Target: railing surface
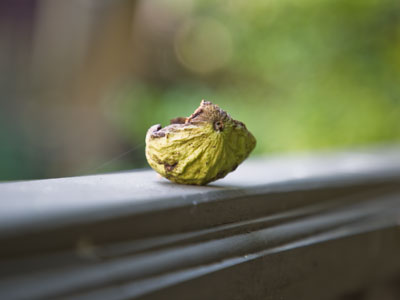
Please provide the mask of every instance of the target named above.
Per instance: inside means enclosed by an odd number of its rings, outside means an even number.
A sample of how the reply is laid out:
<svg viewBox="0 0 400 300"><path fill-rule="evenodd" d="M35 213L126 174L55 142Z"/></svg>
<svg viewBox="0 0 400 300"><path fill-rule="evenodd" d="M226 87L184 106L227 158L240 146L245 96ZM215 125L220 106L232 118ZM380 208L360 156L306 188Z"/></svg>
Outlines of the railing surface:
<svg viewBox="0 0 400 300"><path fill-rule="evenodd" d="M346 152L250 159L226 178L204 187L177 185L160 178L151 170L46 180L0 183L0 299L261 299L400 299L400 147L387 147Z"/></svg>

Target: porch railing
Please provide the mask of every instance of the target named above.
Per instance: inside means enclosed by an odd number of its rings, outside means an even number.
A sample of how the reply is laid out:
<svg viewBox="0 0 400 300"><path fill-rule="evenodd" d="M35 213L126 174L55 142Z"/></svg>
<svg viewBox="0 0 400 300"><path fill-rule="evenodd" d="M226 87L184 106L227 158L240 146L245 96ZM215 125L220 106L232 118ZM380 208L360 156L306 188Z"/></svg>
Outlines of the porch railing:
<svg viewBox="0 0 400 300"><path fill-rule="evenodd" d="M387 147L343 152L250 159L224 179L204 187L177 185L157 177L153 171L147 170L68 178L4 183L0 183L0 299L257 299L400 299L400 147Z"/></svg>

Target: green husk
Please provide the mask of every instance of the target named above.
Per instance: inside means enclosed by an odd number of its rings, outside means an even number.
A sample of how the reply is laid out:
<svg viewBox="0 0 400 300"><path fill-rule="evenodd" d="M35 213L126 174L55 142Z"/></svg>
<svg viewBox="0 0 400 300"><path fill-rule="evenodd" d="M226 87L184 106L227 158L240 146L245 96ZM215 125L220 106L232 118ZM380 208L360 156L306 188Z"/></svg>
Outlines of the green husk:
<svg viewBox="0 0 400 300"><path fill-rule="evenodd" d="M256 144L256 140L243 123L232 119L229 114L210 102L202 100L201 104L189 118L177 118L171 121L172 124L163 128L159 125L152 126L148 131L146 137L146 155L149 165L162 176L174 182L184 184L203 185L226 176L229 172L234 171L241 162L246 159Z"/></svg>

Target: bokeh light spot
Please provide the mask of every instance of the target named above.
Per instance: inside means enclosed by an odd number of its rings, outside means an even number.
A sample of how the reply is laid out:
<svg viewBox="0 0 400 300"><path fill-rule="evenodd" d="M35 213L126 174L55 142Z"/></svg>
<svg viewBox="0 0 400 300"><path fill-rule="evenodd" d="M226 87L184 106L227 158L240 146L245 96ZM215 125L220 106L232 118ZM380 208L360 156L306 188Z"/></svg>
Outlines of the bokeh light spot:
<svg viewBox="0 0 400 300"><path fill-rule="evenodd" d="M191 20L183 24L182 26L177 32L175 39L175 51L178 59L182 64L186 68L196 73L208 73L213 72L227 65L232 56L233 48L231 33L225 25L219 21L213 18L206 18L202 17Z"/></svg>

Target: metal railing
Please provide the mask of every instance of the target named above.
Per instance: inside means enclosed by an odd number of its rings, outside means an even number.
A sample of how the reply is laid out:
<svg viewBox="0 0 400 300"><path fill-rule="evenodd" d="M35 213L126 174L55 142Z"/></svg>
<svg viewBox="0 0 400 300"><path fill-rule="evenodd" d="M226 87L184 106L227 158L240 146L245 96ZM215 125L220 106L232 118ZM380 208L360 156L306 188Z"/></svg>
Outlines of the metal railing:
<svg viewBox="0 0 400 300"><path fill-rule="evenodd" d="M246 162L226 178L204 187L176 185L158 177L151 170L57 179L4 183L0 184L0 299L300 299L348 299L348 294L365 300L371 287L385 285L385 293L396 293L400 271L400 148L392 147L345 152L253 159Z"/></svg>

